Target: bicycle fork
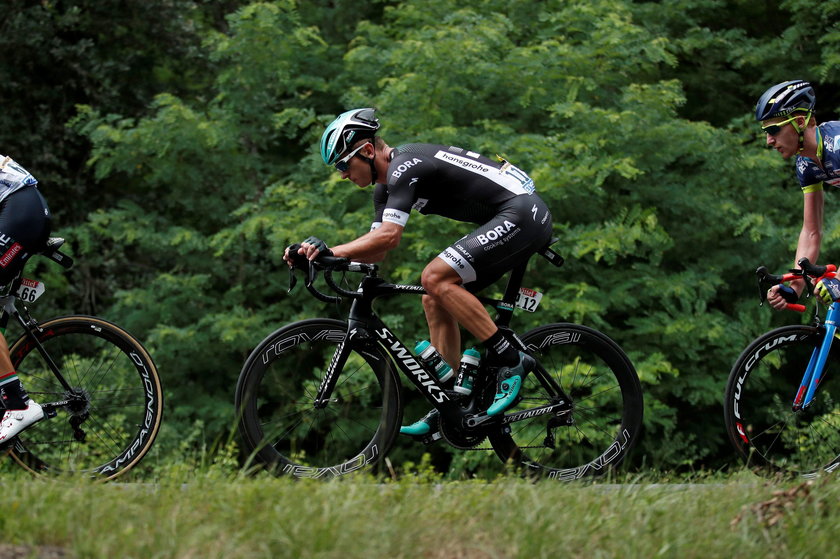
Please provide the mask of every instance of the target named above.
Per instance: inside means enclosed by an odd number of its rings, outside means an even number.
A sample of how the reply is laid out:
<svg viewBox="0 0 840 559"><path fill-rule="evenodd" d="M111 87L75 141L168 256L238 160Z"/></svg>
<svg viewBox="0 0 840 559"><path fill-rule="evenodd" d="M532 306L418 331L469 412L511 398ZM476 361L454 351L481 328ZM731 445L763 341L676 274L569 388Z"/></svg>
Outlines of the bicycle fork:
<svg viewBox="0 0 840 559"><path fill-rule="evenodd" d="M824 324L825 335L819 347L814 349L811 356L799 388L794 399L792 408L795 412L806 408L812 403L816 390L823 379L822 377L834 338L837 333L837 320L840 315L840 303L835 302L829 307Z"/></svg>
<svg viewBox="0 0 840 559"><path fill-rule="evenodd" d="M350 352L348 345L348 338L345 338L336 348L327 370L321 382L317 393L313 402L314 407L318 409L322 409L326 407L330 401L330 397L336 385L337 379L336 371L342 371Z"/></svg>

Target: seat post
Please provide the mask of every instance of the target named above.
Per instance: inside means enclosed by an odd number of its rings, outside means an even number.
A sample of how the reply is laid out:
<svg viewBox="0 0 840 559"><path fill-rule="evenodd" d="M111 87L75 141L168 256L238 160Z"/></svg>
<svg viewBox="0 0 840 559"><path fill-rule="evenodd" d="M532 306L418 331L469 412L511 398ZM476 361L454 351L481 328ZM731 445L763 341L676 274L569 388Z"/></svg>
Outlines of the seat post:
<svg viewBox="0 0 840 559"><path fill-rule="evenodd" d="M503 301L512 303L516 301L516 297L522 285L522 283L527 266L527 261L512 270L507 283L503 297Z"/></svg>
<svg viewBox="0 0 840 559"><path fill-rule="evenodd" d="M500 305L498 300L496 310L497 314L494 322L500 327L509 327L513 315L514 307L518 293L523 281L525 271L527 266L527 261L511 270L503 296Z"/></svg>

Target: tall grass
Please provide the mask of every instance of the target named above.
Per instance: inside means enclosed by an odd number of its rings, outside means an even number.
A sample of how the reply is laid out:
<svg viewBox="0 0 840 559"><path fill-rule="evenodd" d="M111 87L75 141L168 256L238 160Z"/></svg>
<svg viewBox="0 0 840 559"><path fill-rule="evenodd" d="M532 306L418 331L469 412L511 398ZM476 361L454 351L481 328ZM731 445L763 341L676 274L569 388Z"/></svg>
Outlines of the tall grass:
<svg viewBox="0 0 840 559"><path fill-rule="evenodd" d="M434 475L412 475L398 481L362 477L328 482L225 475L212 469L185 478L176 474L154 483L97 484L65 480L43 481L12 473L3 475L0 558L13 545L34 557L48 546L62 551L64 557L209 558L314 557L335 558L444 558L669 557L679 558L748 557L834 557L840 528L840 477L807 483L801 481L767 482L748 473L672 482L663 477L606 480L587 484L529 483L509 474L494 481L443 482Z"/></svg>

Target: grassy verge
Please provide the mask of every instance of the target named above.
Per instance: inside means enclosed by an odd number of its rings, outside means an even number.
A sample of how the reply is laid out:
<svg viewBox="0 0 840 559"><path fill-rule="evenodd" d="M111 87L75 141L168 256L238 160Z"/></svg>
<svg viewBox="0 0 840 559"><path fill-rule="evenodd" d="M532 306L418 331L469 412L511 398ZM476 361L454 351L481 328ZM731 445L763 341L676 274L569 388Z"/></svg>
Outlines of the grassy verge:
<svg viewBox="0 0 840 559"><path fill-rule="evenodd" d="M508 476L493 482L444 482L415 478L383 483L366 477L330 482L224 476L210 472L190 479L150 484L101 484L34 480L25 476L7 475L2 478L3 506L0 529L6 549L27 550L36 558L42 549L56 557L231 558L287 557L396 558L682 557L827 557L836 555L836 538L840 528L840 478L812 482L766 482L747 473L690 483L635 479L584 484L530 483Z"/></svg>

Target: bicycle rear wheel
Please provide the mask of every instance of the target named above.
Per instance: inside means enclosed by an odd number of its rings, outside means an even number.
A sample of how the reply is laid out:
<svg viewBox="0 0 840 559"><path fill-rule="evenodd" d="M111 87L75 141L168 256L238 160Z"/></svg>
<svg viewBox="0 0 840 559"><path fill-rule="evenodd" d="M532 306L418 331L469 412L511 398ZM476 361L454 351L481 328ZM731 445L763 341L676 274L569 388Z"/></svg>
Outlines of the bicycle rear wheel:
<svg viewBox="0 0 840 559"><path fill-rule="evenodd" d="M64 402L56 407L57 417L44 419L23 431L10 449L10 456L33 474L80 474L104 480L116 478L136 466L151 448L161 424L163 399L159 376L151 357L136 339L120 327L98 318L85 316L66 316L43 323L34 335L71 387L69 391L62 386L29 336L24 334L10 348L12 361L27 392L37 403Z"/></svg>
<svg viewBox="0 0 840 559"><path fill-rule="evenodd" d="M539 327L525 334L522 339L529 352L565 394L559 394L539 375L531 372L524 380L519 403L505 412L505 416L570 399L570 412L538 415L514 423L489 437L499 458L521 466L526 473L561 480L571 480L602 474L617 466L634 446L641 428L643 413L643 399L641 386L632 363L616 343L600 332L581 325L559 323Z"/></svg>
<svg viewBox="0 0 840 559"><path fill-rule="evenodd" d="M840 465L840 353L835 342L827 361L820 385L810 406L803 410L794 411L792 405L804 373L815 348L819 348L825 333L822 328L794 325L776 329L759 337L746 348L734 365L728 380L725 398L724 419L729 439L736 450L749 466L760 470L806 476L813 476L821 472L834 472Z"/></svg>
<svg viewBox="0 0 840 559"><path fill-rule="evenodd" d="M347 323L329 319L311 319L290 324L267 337L250 355L241 372L236 390L236 406L239 416L239 430L247 451L277 475L289 475L297 477L335 477L370 467L381 459L393 443L401 420L402 411L398 379L387 355L379 346L370 341L355 346L342 370L330 370L331 359L347 334ZM326 375L337 375L335 388L325 405L317 406L314 399Z"/></svg>

